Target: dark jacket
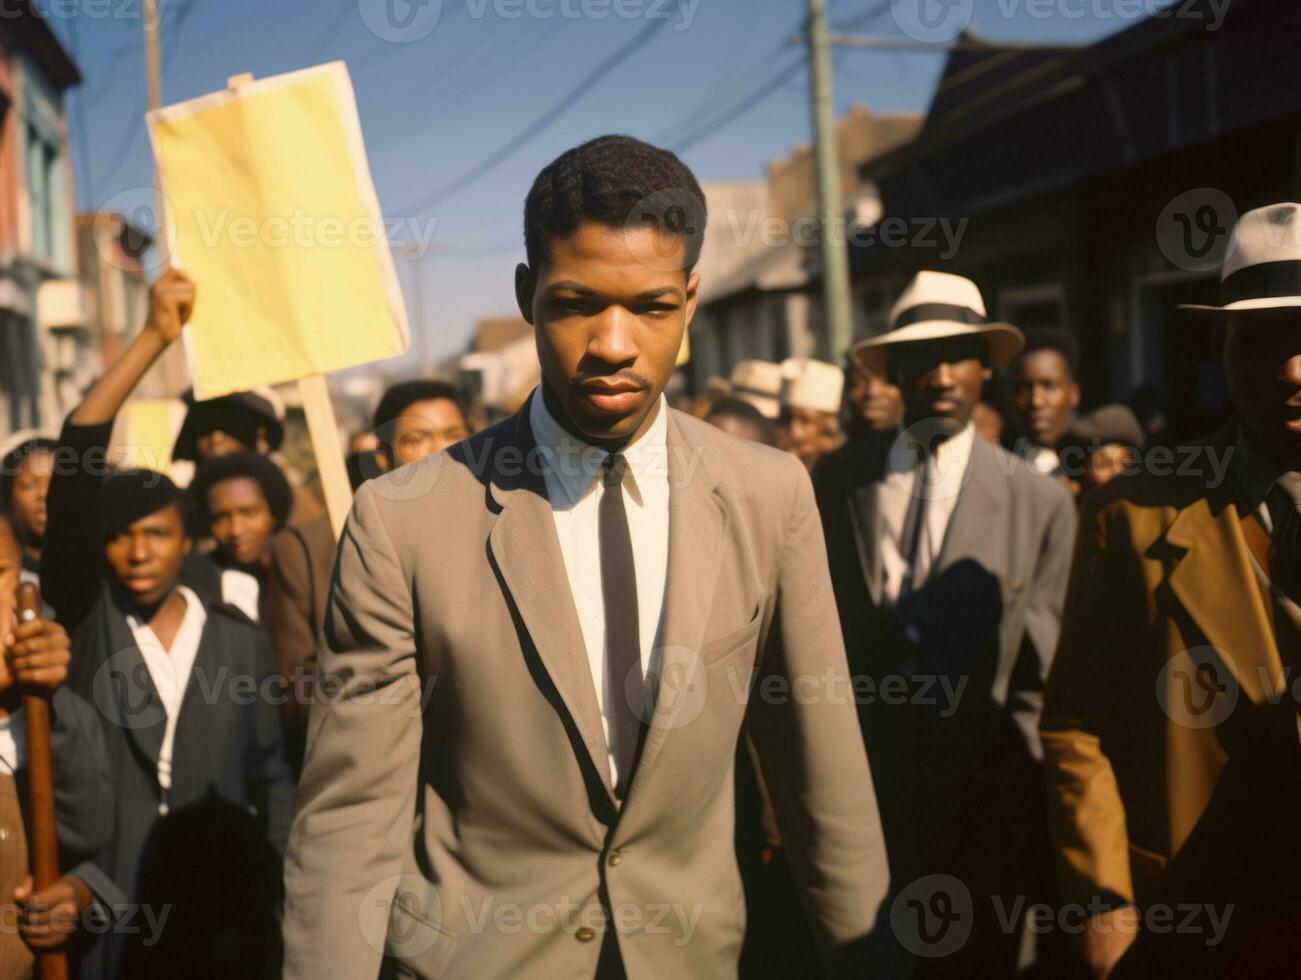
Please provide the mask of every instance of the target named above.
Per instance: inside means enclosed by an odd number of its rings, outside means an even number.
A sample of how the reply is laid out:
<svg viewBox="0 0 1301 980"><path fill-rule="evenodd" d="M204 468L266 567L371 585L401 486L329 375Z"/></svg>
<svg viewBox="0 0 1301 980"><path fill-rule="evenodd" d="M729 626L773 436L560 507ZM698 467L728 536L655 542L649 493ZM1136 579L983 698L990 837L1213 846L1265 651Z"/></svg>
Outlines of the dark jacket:
<svg viewBox="0 0 1301 980"><path fill-rule="evenodd" d="M277 851L283 852L292 813L293 779L283 757L274 658L266 634L239 611L201 594L206 619L191 676L183 699L173 745L172 784L165 801L155 772L167 717L123 612L111 589L100 542L87 529L96 526L93 516L100 475L84 464L108 438L110 426L65 426L61 441L82 465L60 467L53 479L48 499L49 527L41 572L46 595L73 637L69 686L97 709L104 722L108 764L115 791L110 840L99 852L94 862L130 901L145 870L140 860L163 815L176 815L214 799L257 813ZM109 932L81 968L83 977L115 975L123 937ZM231 855L231 873L240 873L238 855Z"/></svg>

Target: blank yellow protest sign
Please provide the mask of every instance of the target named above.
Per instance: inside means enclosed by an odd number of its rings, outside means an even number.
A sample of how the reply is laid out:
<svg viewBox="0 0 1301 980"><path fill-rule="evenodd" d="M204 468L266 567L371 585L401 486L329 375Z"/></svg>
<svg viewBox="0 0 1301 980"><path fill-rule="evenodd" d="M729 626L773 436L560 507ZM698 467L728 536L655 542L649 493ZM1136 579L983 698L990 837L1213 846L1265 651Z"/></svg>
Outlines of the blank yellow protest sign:
<svg viewBox="0 0 1301 980"><path fill-rule="evenodd" d="M149 128L166 202L172 263L188 273L197 284L196 310L186 334L196 395L204 399L329 372L395 356L408 349L409 335L405 310L366 156L351 83L345 65L336 63L259 80L148 114Z"/></svg>

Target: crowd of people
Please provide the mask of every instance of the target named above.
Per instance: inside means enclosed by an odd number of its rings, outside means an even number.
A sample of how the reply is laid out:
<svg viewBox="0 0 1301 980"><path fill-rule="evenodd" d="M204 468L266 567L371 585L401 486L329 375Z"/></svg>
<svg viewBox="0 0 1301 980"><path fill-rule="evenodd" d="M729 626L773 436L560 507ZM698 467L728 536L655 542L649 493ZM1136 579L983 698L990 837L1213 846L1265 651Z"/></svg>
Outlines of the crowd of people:
<svg viewBox="0 0 1301 980"><path fill-rule="evenodd" d="M698 289L694 232L626 222L630 202L701 193L675 156L626 137L605 137L569 151L539 175L524 209L528 257L515 282L521 312L536 327L544 380L521 410L492 426L455 383L422 378L391 385L347 451L356 505L339 542L313 485L285 476L283 407L269 390L190 403L173 455L196 464L185 488L163 473L110 466L113 423L151 366L179 339L203 288L173 268L153 283L146 323L67 418L57 438L22 434L0 460L0 885L0 976L29 976L38 952L65 949L78 977L231 976L871 976L894 977L1246 976L1292 963L1301 897L1286 855L1301 793L1301 742L1289 676L1301 646L1301 205L1276 205L1243 216L1224 273L1223 306L1187 311L1213 321L1237 418L1196 447L1193 470L1152 472L1143 453L1163 435L1124 404L1085 406L1072 334L990 321L977 283L949 272L920 271L895 301L887 331L855 343L840 365L808 357L743 361L695 395L663 398ZM26 852L20 692L49 696L62 879L37 891ZM21 623L12 609L19 581L40 585L45 615ZM657 932L661 904L684 929ZM535 911L573 905L535 928ZM531 925L502 925L509 906Z"/></svg>

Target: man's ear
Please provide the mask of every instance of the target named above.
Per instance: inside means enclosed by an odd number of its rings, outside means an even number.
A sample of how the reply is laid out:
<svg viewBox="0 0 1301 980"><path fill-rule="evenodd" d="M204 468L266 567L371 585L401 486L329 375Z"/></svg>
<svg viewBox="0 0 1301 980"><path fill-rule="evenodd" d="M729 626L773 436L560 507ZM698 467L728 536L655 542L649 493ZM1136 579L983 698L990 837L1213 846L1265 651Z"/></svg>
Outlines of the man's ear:
<svg viewBox="0 0 1301 980"><path fill-rule="evenodd" d="M699 272L693 271L688 278L686 290L686 312L685 323L688 328L692 321L697 307L698 293L701 278Z"/></svg>
<svg viewBox="0 0 1301 980"><path fill-rule="evenodd" d="M259 455L268 455L271 450L265 427L259 426L256 431L255 444L253 448Z"/></svg>
<svg viewBox="0 0 1301 980"><path fill-rule="evenodd" d="M530 324L534 324L533 306L537 283L536 275L527 264L521 263L517 265L515 276L515 291L517 303L522 317Z"/></svg>
<svg viewBox="0 0 1301 980"><path fill-rule="evenodd" d="M393 469L393 460L391 448L385 443L381 443L374 455L379 468L382 473L386 473Z"/></svg>

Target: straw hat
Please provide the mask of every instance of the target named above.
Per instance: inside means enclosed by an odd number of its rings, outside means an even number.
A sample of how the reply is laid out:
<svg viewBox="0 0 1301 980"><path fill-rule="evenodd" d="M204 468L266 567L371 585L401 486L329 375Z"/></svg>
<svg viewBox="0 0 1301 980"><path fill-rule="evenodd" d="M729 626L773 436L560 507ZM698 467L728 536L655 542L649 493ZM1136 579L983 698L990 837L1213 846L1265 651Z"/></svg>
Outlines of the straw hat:
<svg viewBox="0 0 1301 980"><path fill-rule="evenodd" d="M921 271L914 276L891 310L889 332L859 342L851 350L851 355L871 371L884 375L888 351L893 347L903 344L972 336L982 337L988 345L990 367L1001 367L1010 361L1024 346L1024 337L1020 330L1009 324L988 322L984 302L976 285L965 277L934 271Z"/></svg>
<svg viewBox="0 0 1301 980"><path fill-rule="evenodd" d="M844 382L844 371L832 364L809 358L787 358L781 365L785 386L784 400L789 406L814 411L836 413L840 411Z"/></svg>
<svg viewBox="0 0 1301 980"><path fill-rule="evenodd" d="M1301 308L1301 204L1281 203L1257 209L1242 215L1231 234L1221 272L1220 306L1183 304L1178 309L1196 314L1217 315L1255 311Z"/></svg>
<svg viewBox="0 0 1301 980"><path fill-rule="evenodd" d="M737 363L731 374L732 394L753 406L768 419L776 419L780 416L783 379L782 366L777 363L759 360L747 360Z"/></svg>

